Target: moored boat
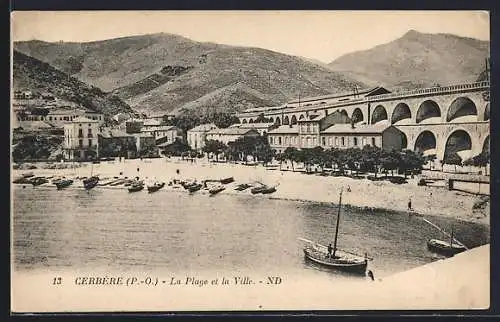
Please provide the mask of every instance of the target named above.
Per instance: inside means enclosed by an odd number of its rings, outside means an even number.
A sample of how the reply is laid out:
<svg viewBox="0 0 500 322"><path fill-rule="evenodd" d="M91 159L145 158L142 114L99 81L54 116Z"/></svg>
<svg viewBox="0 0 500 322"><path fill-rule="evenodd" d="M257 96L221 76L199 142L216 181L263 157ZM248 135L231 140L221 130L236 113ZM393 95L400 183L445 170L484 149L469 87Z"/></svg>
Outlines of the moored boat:
<svg viewBox="0 0 500 322"><path fill-rule="evenodd" d="M55 184L58 190L60 190L70 186L72 183L73 185L73 180L69 179L63 179L56 181Z"/></svg>
<svg viewBox="0 0 500 322"><path fill-rule="evenodd" d="M99 181L99 177L97 176L90 176L92 177L83 180L83 183L85 190L90 190L94 188L98 183Z"/></svg>
<svg viewBox="0 0 500 322"><path fill-rule="evenodd" d="M242 183L244 184L239 184L235 189L235 190L240 191L246 190L247 189L251 187L251 185L246 183Z"/></svg>
<svg viewBox="0 0 500 322"><path fill-rule="evenodd" d="M211 187L210 186L209 191L210 195L214 195L226 189L225 188L223 185L215 185Z"/></svg>
<svg viewBox="0 0 500 322"><path fill-rule="evenodd" d="M151 193L155 192L161 189L165 186L165 183L163 182L156 182L152 185L147 186L148 192Z"/></svg>
<svg viewBox="0 0 500 322"><path fill-rule="evenodd" d="M303 249L304 254L307 259L318 264L331 268L354 273L365 274L369 258L366 256L362 256L340 249L337 246L340 220L340 213L342 202L342 190L340 193L337 218L333 248L330 243L329 247L311 241L306 239L301 239L301 240L309 243Z"/></svg>
<svg viewBox="0 0 500 322"><path fill-rule="evenodd" d="M270 194L276 192L276 187L266 187L265 189L261 190L261 193L264 194Z"/></svg>
<svg viewBox="0 0 500 322"><path fill-rule="evenodd" d="M38 186L49 182L50 181L43 177L35 177L30 180L30 181L33 186Z"/></svg>
<svg viewBox="0 0 500 322"><path fill-rule="evenodd" d="M224 184L228 184L234 182L234 178L232 177L227 177L229 178L224 178L220 180L220 183Z"/></svg>
<svg viewBox="0 0 500 322"><path fill-rule="evenodd" d="M144 184L141 182L134 182L136 183L132 183L128 188L128 191L131 192L136 192L140 191L144 189Z"/></svg>
<svg viewBox="0 0 500 322"><path fill-rule="evenodd" d="M255 187L251 189L251 193L254 194L262 193L262 191L265 191L268 187L264 185L256 187Z"/></svg>
<svg viewBox="0 0 500 322"><path fill-rule="evenodd" d="M196 183L196 184L189 186L187 190L191 193L194 192L198 191L199 190L203 187L203 185L199 183Z"/></svg>
<svg viewBox="0 0 500 322"><path fill-rule="evenodd" d="M466 250L467 248L463 245L456 243L452 243L444 241L437 239L430 239L427 243L428 250L432 252L444 255L449 257L462 252Z"/></svg>

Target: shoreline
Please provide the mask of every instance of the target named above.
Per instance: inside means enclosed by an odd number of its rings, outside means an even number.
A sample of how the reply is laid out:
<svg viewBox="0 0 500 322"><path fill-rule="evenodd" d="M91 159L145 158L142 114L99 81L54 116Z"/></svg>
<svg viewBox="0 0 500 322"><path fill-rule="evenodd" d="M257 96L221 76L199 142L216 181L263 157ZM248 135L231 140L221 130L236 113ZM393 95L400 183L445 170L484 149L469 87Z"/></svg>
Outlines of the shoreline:
<svg viewBox="0 0 500 322"><path fill-rule="evenodd" d="M44 169L22 170L16 169L11 171L12 178L29 171L37 175L58 175L72 177L90 176L92 166L94 174L98 174L102 178L119 176L120 171L125 176L132 178L138 175L143 179L153 178L167 183L174 179L180 180L193 179L200 180L209 179L219 179L232 176L235 182L228 185L220 194L250 195L254 197L322 204L337 204L340 188L344 187L343 202L344 206L356 210L384 213L397 213L403 215L448 217L463 221L479 223L490 226L489 201L483 209L474 210L472 207L483 197L458 191L450 191L442 187L432 186L417 186L418 178L408 180L406 184L398 185L385 181L372 181L365 179L354 179L346 177L326 177L315 175L306 175L299 172L273 170L269 170L261 166L249 166L236 164L210 163L203 159L193 163L174 158L170 159L160 158L161 159L125 160L124 162L110 161L92 165L88 163L76 168L60 169ZM240 192L233 190L234 186L240 183L247 183L257 181L262 182L268 185L277 185L277 191L267 195L251 195L248 190ZM126 189L122 186L112 187L99 185L96 189ZM412 201L414 211L408 211L407 204L410 197ZM168 191L185 190L183 189L173 189L167 185L162 190ZM75 183L72 188L81 187L81 183ZM351 193L344 190L348 186L352 188Z"/></svg>

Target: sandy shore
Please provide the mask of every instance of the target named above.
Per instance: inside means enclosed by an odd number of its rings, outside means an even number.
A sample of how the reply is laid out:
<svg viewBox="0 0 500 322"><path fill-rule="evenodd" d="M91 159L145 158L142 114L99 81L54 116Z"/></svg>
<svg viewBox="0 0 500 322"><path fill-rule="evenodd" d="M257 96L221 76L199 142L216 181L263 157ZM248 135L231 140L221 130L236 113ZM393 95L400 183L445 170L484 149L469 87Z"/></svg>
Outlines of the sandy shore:
<svg viewBox="0 0 500 322"><path fill-rule="evenodd" d="M448 190L442 187L425 187L417 186L418 177L405 184L399 185L384 181L374 182L366 179L358 180L345 177L325 177L314 175L307 175L299 172L268 170L261 166L249 166L219 163L211 163L199 159L194 163L172 158L133 160L103 162L92 165L88 164L79 168L54 170L50 169L40 169L30 170L36 175L63 175L68 177L89 176L92 170L93 174L97 174L102 178L119 176L120 172L131 178L138 175L142 178L153 179L168 182L174 179L219 179L232 176L236 181L221 194L250 194L249 189L242 192L235 191L232 186L239 183L258 181L271 185L278 185L276 193L266 195L254 195L259 198L274 198L315 202L327 202L337 203L340 189L344 187L343 203L354 207L365 208L382 211L394 211L407 213L407 205L410 197L415 214L445 216L470 221L478 222L489 225L489 203L481 210L473 210L473 205L481 198L471 194ZM15 177L28 170L12 170L12 176ZM351 192L346 191L347 186L351 187Z"/></svg>

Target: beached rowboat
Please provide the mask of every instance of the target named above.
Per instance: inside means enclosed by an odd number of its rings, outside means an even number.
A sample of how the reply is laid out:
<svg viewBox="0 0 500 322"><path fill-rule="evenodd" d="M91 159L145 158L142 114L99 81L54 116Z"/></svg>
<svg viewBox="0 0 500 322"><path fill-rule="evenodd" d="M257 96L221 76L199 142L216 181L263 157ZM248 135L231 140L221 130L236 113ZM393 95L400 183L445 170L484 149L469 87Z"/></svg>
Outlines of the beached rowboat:
<svg viewBox="0 0 500 322"><path fill-rule="evenodd" d="M136 192L140 191L144 189L144 184L141 182L135 182L137 183L132 183L128 189L129 192Z"/></svg>
<svg viewBox="0 0 500 322"><path fill-rule="evenodd" d="M64 189L72 184L73 184L73 180L69 179L62 179L57 181L56 180L55 184L58 190Z"/></svg>
<svg viewBox="0 0 500 322"><path fill-rule="evenodd" d="M154 184L147 187L149 193L152 193L157 191L161 189L165 186L165 184L164 182L158 183L160 182L155 182Z"/></svg>
<svg viewBox="0 0 500 322"><path fill-rule="evenodd" d="M459 253L464 251L467 249L464 245L456 243L452 243L436 239L430 239L427 243L428 249L433 252L447 256L452 256Z"/></svg>

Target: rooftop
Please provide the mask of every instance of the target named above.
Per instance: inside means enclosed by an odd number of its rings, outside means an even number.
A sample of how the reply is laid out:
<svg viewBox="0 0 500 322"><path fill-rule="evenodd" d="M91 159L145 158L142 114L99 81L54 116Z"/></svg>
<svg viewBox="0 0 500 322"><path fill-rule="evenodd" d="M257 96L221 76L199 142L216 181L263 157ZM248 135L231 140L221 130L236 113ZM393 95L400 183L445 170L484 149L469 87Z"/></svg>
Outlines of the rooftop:
<svg viewBox="0 0 500 322"><path fill-rule="evenodd" d="M358 134L369 133L381 133L391 126L388 122L382 122L372 125L354 125L354 127L350 124L335 124L323 130L322 133L343 133L341 134L348 133Z"/></svg>
<svg viewBox="0 0 500 322"><path fill-rule="evenodd" d="M146 132L161 131L167 131L177 129L177 127L176 126L166 125L162 125L160 126L149 126L148 128L144 128L140 131L142 132Z"/></svg>
<svg viewBox="0 0 500 322"><path fill-rule="evenodd" d="M100 122L96 120L92 120L83 116L79 116L75 118L74 118L72 122L73 123L98 123Z"/></svg>
<svg viewBox="0 0 500 322"><path fill-rule="evenodd" d="M206 132L217 128L218 127L214 124L212 123L208 123L206 124L202 124L195 127L187 131L190 132Z"/></svg>

